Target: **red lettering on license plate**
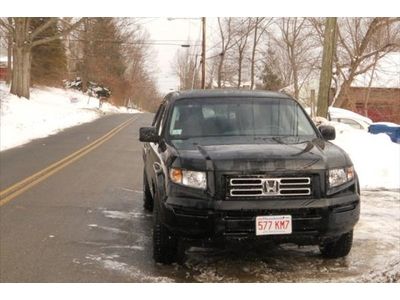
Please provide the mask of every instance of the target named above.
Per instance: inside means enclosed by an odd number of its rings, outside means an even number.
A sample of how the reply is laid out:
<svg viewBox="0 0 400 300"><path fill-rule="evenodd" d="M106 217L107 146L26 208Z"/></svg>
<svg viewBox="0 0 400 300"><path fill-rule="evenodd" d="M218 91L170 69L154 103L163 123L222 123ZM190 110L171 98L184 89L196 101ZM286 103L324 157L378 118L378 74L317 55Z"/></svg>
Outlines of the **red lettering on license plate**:
<svg viewBox="0 0 400 300"><path fill-rule="evenodd" d="M256 218L256 235L260 235L281 234L292 234L292 220L290 215L285 215L283 216L260 216Z"/></svg>

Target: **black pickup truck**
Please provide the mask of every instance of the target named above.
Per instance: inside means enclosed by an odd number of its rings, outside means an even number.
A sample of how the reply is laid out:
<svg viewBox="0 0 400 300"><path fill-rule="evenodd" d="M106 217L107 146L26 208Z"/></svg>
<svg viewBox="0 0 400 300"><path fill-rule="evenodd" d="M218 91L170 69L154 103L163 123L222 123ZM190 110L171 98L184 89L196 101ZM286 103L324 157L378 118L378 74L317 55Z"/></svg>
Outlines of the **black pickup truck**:
<svg viewBox="0 0 400 300"><path fill-rule="evenodd" d="M335 139L335 129L330 126L321 126L317 128L301 106L293 99L286 95L274 92L233 90L195 90L170 93L165 97L156 114L151 127L140 128L140 141L144 142L143 157L144 161L143 182L145 208L153 211L154 218L153 239L153 256L156 262L171 263L177 258L179 240L190 241L226 242L230 240L252 242L269 240L278 243L294 243L300 245L319 245L322 257L333 258L346 256L352 250L353 228L359 219L360 200L358 179L349 156L340 148L327 140Z"/></svg>

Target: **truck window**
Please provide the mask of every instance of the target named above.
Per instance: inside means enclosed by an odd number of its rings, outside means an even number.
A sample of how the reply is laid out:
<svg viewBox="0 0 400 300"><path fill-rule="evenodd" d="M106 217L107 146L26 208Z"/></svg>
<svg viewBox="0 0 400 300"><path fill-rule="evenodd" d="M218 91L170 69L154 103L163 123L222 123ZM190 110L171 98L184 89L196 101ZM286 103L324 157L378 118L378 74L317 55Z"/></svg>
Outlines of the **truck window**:
<svg viewBox="0 0 400 300"><path fill-rule="evenodd" d="M168 133L172 139L213 136L316 136L314 129L298 104L290 99L250 99L238 98L228 99L220 98L218 99L190 99L180 100L175 103L173 110Z"/></svg>

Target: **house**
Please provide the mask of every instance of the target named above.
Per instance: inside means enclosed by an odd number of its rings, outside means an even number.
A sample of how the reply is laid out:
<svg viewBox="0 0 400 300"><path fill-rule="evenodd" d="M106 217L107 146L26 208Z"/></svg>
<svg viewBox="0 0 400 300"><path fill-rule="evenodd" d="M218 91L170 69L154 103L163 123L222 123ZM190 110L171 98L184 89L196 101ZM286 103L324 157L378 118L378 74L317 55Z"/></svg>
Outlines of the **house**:
<svg viewBox="0 0 400 300"><path fill-rule="evenodd" d="M6 81L8 71L7 64L7 57L4 57L0 56L0 81Z"/></svg>

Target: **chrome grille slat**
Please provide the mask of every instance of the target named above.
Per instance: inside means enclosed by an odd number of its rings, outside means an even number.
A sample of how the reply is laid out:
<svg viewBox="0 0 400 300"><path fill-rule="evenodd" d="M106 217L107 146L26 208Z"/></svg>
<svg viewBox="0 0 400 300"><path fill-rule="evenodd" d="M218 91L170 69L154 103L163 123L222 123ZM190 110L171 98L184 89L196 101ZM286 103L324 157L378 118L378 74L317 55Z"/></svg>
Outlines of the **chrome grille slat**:
<svg viewBox="0 0 400 300"><path fill-rule="evenodd" d="M283 197L288 196L307 196L311 195L311 177L285 177L273 178L264 176L248 177L236 177L228 179L228 195L231 197L266 197L279 196Z"/></svg>

